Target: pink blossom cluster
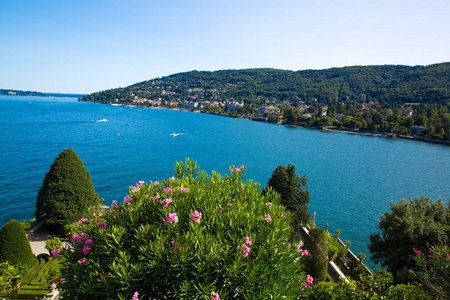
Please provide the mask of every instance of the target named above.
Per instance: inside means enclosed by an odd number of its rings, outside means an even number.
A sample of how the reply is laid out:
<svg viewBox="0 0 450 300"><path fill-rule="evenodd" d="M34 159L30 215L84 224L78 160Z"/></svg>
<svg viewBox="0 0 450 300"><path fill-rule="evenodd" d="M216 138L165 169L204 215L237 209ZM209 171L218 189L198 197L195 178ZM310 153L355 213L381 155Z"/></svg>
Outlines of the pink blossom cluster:
<svg viewBox="0 0 450 300"><path fill-rule="evenodd" d="M152 185L158 186L160 184L158 183L160 182L156 181L152 183L154 184Z"/></svg>
<svg viewBox="0 0 450 300"><path fill-rule="evenodd" d="M211 292L211 296L212 296L211 300L220 300L219 294L214 292Z"/></svg>
<svg viewBox="0 0 450 300"><path fill-rule="evenodd" d="M98 224L98 228L105 228L106 229L107 228L107 224L103 222L99 222Z"/></svg>
<svg viewBox="0 0 450 300"><path fill-rule="evenodd" d="M131 205L132 198L128 195L127 194L124 198L124 203L127 203L127 205Z"/></svg>
<svg viewBox="0 0 450 300"><path fill-rule="evenodd" d="M55 250L51 251L51 254L53 258L57 258L59 253L60 253L64 251L62 248L57 248L59 249L53 249Z"/></svg>
<svg viewBox="0 0 450 300"><path fill-rule="evenodd" d="M117 200L113 200L112 203L112 205L117 205L118 201L117 203Z"/></svg>
<svg viewBox="0 0 450 300"><path fill-rule="evenodd" d="M163 189L163 192L168 193L174 194L173 193L172 188L168 187L167 187Z"/></svg>
<svg viewBox="0 0 450 300"><path fill-rule="evenodd" d="M178 221L178 215L177 217L176 213L169 213L169 214L165 222L164 221L164 225L166 225L171 222L177 223Z"/></svg>
<svg viewBox="0 0 450 300"><path fill-rule="evenodd" d="M244 249L244 253L243 255L244 257L248 257L248 255L251 251L251 248L246 245L251 245L252 243L252 242L248 236L247 236L243 239L245 239L245 244L244 242L241 246L237 246L237 249L241 248Z"/></svg>
<svg viewBox="0 0 450 300"><path fill-rule="evenodd" d="M179 187L177 187L174 189L178 191L179 190L183 192L188 193L189 192L189 188Z"/></svg>
<svg viewBox="0 0 450 300"><path fill-rule="evenodd" d="M195 223L199 223L202 216L202 213L197 211L196 209L194 212L195 213L192 213L190 217Z"/></svg>
<svg viewBox="0 0 450 300"><path fill-rule="evenodd" d="M307 250L305 250L301 249L301 248L300 244L297 245L297 249L300 253L301 251L301 256L307 256L309 255L309 251Z"/></svg>
<svg viewBox="0 0 450 300"><path fill-rule="evenodd" d="M86 222L90 222L88 221L90 220L83 218L81 219L77 222L75 223L79 226L84 223Z"/></svg>
<svg viewBox="0 0 450 300"><path fill-rule="evenodd" d="M140 190L138 188L133 186L131 189L132 194L133 193L136 193Z"/></svg>
<svg viewBox="0 0 450 300"><path fill-rule="evenodd" d="M240 168L238 168L234 165L233 164L230 168L230 170L232 173L235 172L239 172L240 170L244 170L245 168L244 164L243 166L242 164Z"/></svg>
<svg viewBox="0 0 450 300"><path fill-rule="evenodd" d="M77 234L73 235L72 239L72 243L74 244L78 242L79 243L83 243L90 237L85 234L87 233L79 233L81 234Z"/></svg>
<svg viewBox="0 0 450 300"><path fill-rule="evenodd" d="M169 178L169 181L172 183L177 180L176 179L176 178L172 176L173 177Z"/></svg>
<svg viewBox="0 0 450 300"><path fill-rule="evenodd" d="M78 260L78 264L80 264L80 265L87 262L87 259L85 258L81 258L83 259Z"/></svg>
<svg viewBox="0 0 450 300"><path fill-rule="evenodd" d="M144 182L145 181L138 181L138 183L136 183L136 187L138 187L143 186Z"/></svg>
<svg viewBox="0 0 450 300"><path fill-rule="evenodd" d="M267 223L271 222L272 220L271 216L266 214L265 217L265 221L266 219Z"/></svg>
<svg viewBox="0 0 450 300"><path fill-rule="evenodd" d="M156 196L152 198L152 202L155 203L156 200L160 199L160 197L161 196L157 195Z"/></svg>
<svg viewBox="0 0 450 300"><path fill-rule="evenodd" d="M138 300L139 299L138 296L139 298L139 293L136 291L133 296L131 300Z"/></svg>
<svg viewBox="0 0 450 300"><path fill-rule="evenodd" d="M423 254L422 251L418 250L417 251L414 247L413 250L414 251L416 255L422 255Z"/></svg>
<svg viewBox="0 0 450 300"><path fill-rule="evenodd" d="M313 284L313 277L309 275L307 275L306 279L306 283L301 283L303 287L302 290L302 291L306 288L310 288Z"/></svg>
<svg viewBox="0 0 450 300"><path fill-rule="evenodd" d="M84 255L87 255L91 249L91 247L90 247L93 243L94 242L90 239L87 239L85 242L84 246L82 251Z"/></svg>
<svg viewBox="0 0 450 300"><path fill-rule="evenodd" d="M272 206L272 203L270 202L265 203L266 206Z"/></svg>
<svg viewBox="0 0 450 300"><path fill-rule="evenodd" d="M172 201L171 200L171 199L167 198L161 201L161 204L165 203L164 204L164 205L167 209L169 205Z"/></svg>

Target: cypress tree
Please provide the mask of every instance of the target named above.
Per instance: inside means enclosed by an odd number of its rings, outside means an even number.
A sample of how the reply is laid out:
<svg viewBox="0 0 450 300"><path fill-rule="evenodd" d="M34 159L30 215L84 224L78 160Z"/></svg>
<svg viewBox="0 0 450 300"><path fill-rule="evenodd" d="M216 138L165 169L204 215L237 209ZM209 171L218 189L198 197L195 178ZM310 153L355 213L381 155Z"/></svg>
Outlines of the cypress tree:
<svg viewBox="0 0 450 300"><path fill-rule="evenodd" d="M31 247L27 238L25 231L19 222L15 220L12 220L5 225L0 232L0 262L8 261L11 265L15 265L22 264L30 267L34 264L35 258L32 252Z"/></svg>
<svg viewBox="0 0 450 300"><path fill-rule="evenodd" d="M88 208L94 205L98 205L102 200L95 191L91 178L90 173L86 171L85 167L82 161L74 151L70 149L66 149L60 153L51 166L43 181L43 185L40 190L37 199L35 216L37 221L43 223L52 229L60 232L63 230L63 226L69 223L74 222L85 216Z"/></svg>
<svg viewBox="0 0 450 300"><path fill-rule="evenodd" d="M310 257L306 260L304 264L306 273L311 275L314 279L314 282L326 281L328 268L327 249L326 238L324 229L319 227L314 227L309 231L309 235L305 236L305 240L304 244L302 248L307 249L310 253Z"/></svg>

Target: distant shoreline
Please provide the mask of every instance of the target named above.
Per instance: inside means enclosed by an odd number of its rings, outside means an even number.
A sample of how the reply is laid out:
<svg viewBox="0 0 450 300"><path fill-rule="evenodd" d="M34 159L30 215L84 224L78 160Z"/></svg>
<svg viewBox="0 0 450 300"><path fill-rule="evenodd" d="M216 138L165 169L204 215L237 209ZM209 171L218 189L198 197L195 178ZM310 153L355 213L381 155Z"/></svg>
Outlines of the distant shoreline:
<svg viewBox="0 0 450 300"><path fill-rule="evenodd" d="M441 145L450 146L450 141L438 140L431 139L427 138L406 136L407 135L401 135L379 132L375 132L354 130L346 128L328 127L321 128L315 127L307 127L299 125L278 123L262 122L265 123L295 127L309 129L313 129L332 132L338 132L352 134L371 136L378 137L409 140ZM149 107L134 105L128 105L120 104L120 106L129 107L134 107L156 109L161 109L183 111L197 113L202 113L220 116L233 118L240 119L246 119L251 121L255 121L250 118L231 116L223 114L198 111L187 110L182 108L158 107ZM99 103L100 104L104 104L111 105L111 103ZM89 102L92 103L97 103L99 102Z"/></svg>

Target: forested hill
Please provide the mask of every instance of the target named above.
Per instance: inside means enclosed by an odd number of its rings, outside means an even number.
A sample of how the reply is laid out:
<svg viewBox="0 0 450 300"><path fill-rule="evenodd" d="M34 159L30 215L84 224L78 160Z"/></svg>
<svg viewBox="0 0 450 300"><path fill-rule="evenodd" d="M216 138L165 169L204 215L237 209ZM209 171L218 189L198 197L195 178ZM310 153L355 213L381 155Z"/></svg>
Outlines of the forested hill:
<svg viewBox="0 0 450 300"><path fill-rule="evenodd" d="M277 104L287 100L294 102L302 101L307 103L312 101L326 105L350 101L365 102L374 101L396 105L400 105L404 103L433 103L445 105L450 101L450 62L425 66L384 65L380 66L359 66L314 70L293 71L272 69L253 69L209 71L194 71L176 74L142 82L123 88L113 89L96 93L83 97L80 101L86 101L108 103L130 103L137 99L158 99L164 101L182 101L186 100L205 101L242 101L246 104L257 104L272 103Z"/></svg>

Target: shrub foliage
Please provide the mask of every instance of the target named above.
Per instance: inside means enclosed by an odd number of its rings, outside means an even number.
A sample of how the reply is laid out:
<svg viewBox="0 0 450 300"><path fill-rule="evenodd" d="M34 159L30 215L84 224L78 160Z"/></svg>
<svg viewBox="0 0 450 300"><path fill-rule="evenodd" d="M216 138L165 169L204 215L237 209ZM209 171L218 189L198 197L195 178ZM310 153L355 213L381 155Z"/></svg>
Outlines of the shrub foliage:
<svg viewBox="0 0 450 300"><path fill-rule="evenodd" d="M17 220L12 220L5 225L0 232L0 262L8 261L11 265L17 265L22 264L30 267L34 264L35 258L32 252L31 247L27 238L25 231L22 226Z"/></svg>
<svg viewBox="0 0 450 300"><path fill-rule="evenodd" d="M79 233L72 238L72 247L65 252L68 263L65 273L66 281L61 285L66 298L110 299L130 299L137 291L141 299L211 299L212 293L217 293L221 298L234 299L292 299L300 295L305 279L301 261L302 257L295 244L289 242L291 236L290 215L279 203L279 195L270 190L261 196L259 184L252 181L243 182L244 168L231 167L231 175L222 176L214 170L210 176L203 171L198 172L195 162L188 159L185 163L177 163L174 174L178 177L148 183L140 182L129 189L129 193L121 204L114 202L110 209L103 213L95 212L95 216L79 221Z"/></svg>
<svg viewBox="0 0 450 300"><path fill-rule="evenodd" d="M38 194L36 205L36 213L35 211L36 220L57 229L58 231L62 231L64 225L79 219L87 212L88 207L99 204L102 200L97 194L93 186L90 174L86 170L82 161L74 151L70 149L66 149L60 153L51 166L43 181L43 185Z"/></svg>

